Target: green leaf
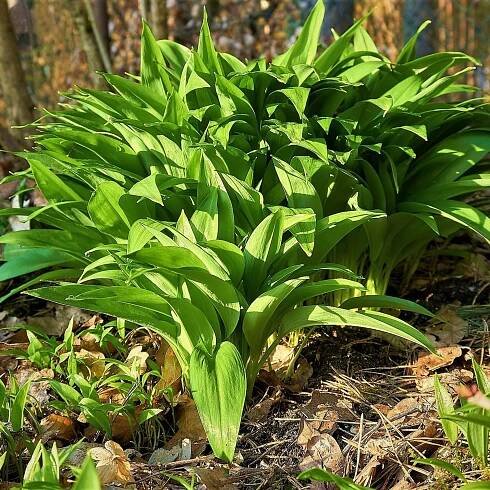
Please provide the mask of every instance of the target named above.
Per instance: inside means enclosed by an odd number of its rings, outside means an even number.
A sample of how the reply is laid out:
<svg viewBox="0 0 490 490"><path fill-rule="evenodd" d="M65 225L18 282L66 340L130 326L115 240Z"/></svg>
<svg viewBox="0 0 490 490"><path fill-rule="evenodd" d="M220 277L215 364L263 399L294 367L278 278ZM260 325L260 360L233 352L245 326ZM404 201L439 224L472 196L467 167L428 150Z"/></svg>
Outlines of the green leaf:
<svg viewBox="0 0 490 490"><path fill-rule="evenodd" d="M107 181L98 185L88 204L88 209L91 219L99 230L105 233L122 238L126 238L130 227L137 219L148 216L148 211L145 212L146 206L142 203L137 204L137 198L127 194L123 188L116 183Z"/></svg>
<svg viewBox="0 0 490 490"><path fill-rule="evenodd" d="M290 67L301 64L311 65L316 56L325 11L324 0L317 0L315 6L310 13L295 43L283 54L278 56L273 60L273 64Z"/></svg>
<svg viewBox="0 0 490 490"><path fill-rule="evenodd" d="M295 208L311 208L318 217L323 215L322 203L315 188L305 176L297 171L289 164L279 159L274 157L274 166L279 179L286 195L290 207Z"/></svg>
<svg viewBox="0 0 490 490"><path fill-rule="evenodd" d="M308 278L301 278L287 281L274 287L258 296L250 305L245 312L243 323L243 332L252 352L252 356L260 353L266 344L266 340L273 332L269 325L272 318L281 303L300 285ZM276 324L271 327L275 328Z"/></svg>
<svg viewBox="0 0 490 490"><path fill-rule="evenodd" d="M72 488L74 490L100 490L101 486L97 472L94 464L90 455L88 454L85 458L82 464L80 472Z"/></svg>
<svg viewBox="0 0 490 490"><path fill-rule="evenodd" d="M151 409L146 409L141 412L138 417L138 424L142 424L147 421L156 416L163 411L161 410L163 409L153 408L149 408Z"/></svg>
<svg viewBox="0 0 490 490"><path fill-rule="evenodd" d="M298 480L311 480L323 482L333 483L341 490L374 490L370 487L367 487L359 485L355 483L349 478L344 478L337 475L327 470L319 468L313 468L302 472L298 476Z"/></svg>
<svg viewBox="0 0 490 490"><path fill-rule="evenodd" d="M73 256L55 249L45 248L29 248L25 247L19 248L12 246L6 246L4 250L4 259L6 262L0 266L0 281L4 281L26 274L57 265L76 262Z"/></svg>
<svg viewBox="0 0 490 490"><path fill-rule="evenodd" d="M16 432L20 431L24 425L24 412L27 399L31 385L31 381L27 381L21 386L17 392L11 407L10 412L10 421L13 431Z"/></svg>
<svg viewBox="0 0 490 490"><path fill-rule="evenodd" d="M346 49L350 41L357 30L367 18L365 16L357 21L346 31L326 48L322 54L317 59L314 64L316 70L321 73L327 74L337 63Z"/></svg>
<svg viewBox="0 0 490 490"><path fill-rule="evenodd" d="M455 423L447 419L446 416L454 413L454 407L452 398L447 389L440 381L436 373L434 376L434 386L437 409L446 436L450 443L454 445L458 439L458 425Z"/></svg>
<svg viewBox="0 0 490 490"><path fill-rule="evenodd" d="M400 211L418 213L416 212L439 215L458 224L463 227L473 231L490 243L490 219L484 213L473 207L463 202L448 200L443 201L423 203L409 202L401 203L399 207Z"/></svg>
<svg viewBox="0 0 490 490"><path fill-rule="evenodd" d="M245 265L244 278L244 284L246 293L249 298L254 297L256 293L259 289L266 277L269 266L279 251L283 232L283 218L281 213L274 213L265 218L255 229L250 236L244 250Z"/></svg>
<svg viewBox="0 0 490 490"><path fill-rule="evenodd" d="M150 327L165 337L167 341L174 343L178 336L178 329L170 315L168 303L162 298L153 292L131 287L119 286L108 287L88 285L64 285L60 286L52 286L30 290L27 294L53 302L90 310L125 319L140 325Z"/></svg>
<svg viewBox="0 0 490 490"><path fill-rule="evenodd" d="M414 463L425 464L438 468L440 468L461 479L466 482L466 477L457 467L450 463L439 459L431 458L418 458L414 460Z"/></svg>
<svg viewBox="0 0 490 490"><path fill-rule="evenodd" d="M144 21L141 39L141 77L143 84L162 97L164 101L167 99L167 93L172 90L172 86L165 68L166 64L162 53L148 25Z"/></svg>
<svg viewBox="0 0 490 490"><path fill-rule="evenodd" d="M0 469L1 471L4 465L8 454L6 450L4 453L0 454Z"/></svg>
<svg viewBox="0 0 490 490"><path fill-rule="evenodd" d="M369 311L358 313L336 307L320 306L303 306L286 313L282 318L280 322L279 329L280 335L284 336L291 332L304 328L321 325L330 326L353 326L365 328L390 334L408 340L424 347L434 353L434 348L430 341L419 331L405 322L394 317L379 312Z"/></svg>
<svg viewBox="0 0 490 490"><path fill-rule="evenodd" d="M460 487L460 490L490 490L490 481L473 481L475 482L470 482L465 484Z"/></svg>
<svg viewBox="0 0 490 490"><path fill-rule="evenodd" d="M214 453L217 457L231 463L233 457L246 395L246 375L242 360L235 346L229 342L223 342L214 353L210 354L199 346L192 352L190 363L191 391L203 425Z"/></svg>
<svg viewBox="0 0 490 490"><path fill-rule="evenodd" d="M69 385L60 382L56 380L51 380L49 383L51 388L70 406L77 406L81 400L82 396L79 392Z"/></svg>
<svg viewBox="0 0 490 490"><path fill-rule="evenodd" d="M415 56L415 52L416 44L421 33L431 24L431 20L427 20L421 24L415 33L406 43L401 50L398 55L396 62L399 64L406 63L413 60Z"/></svg>
<svg viewBox="0 0 490 490"><path fill-rule="evenodd" d="M82 198L78 194L59 177L40 161L35 158L35 153L29 159L29 163L35 179L39 187L43 194L50 203L69 201L82 201Z"/></svg>
<svg viewBox="0 0 490 490"><path fill-rule="evenodd" d="M205 65L212 72L222 75L223 71L215 48L209 28L207 18L207 11L204 9L203 17L197 51Z"/></svg>
<svg viewBox="0 0 490 490"><path fill-rule="evenodd" d="M381 295L365 295L361 296L350 298L341 304L341 307L347 309L372 308L380 308L397 309L407 311L411 311L423 315L433 317L434 315L428 310L422 306L409 300L399 298L391 296Z"/></svg>

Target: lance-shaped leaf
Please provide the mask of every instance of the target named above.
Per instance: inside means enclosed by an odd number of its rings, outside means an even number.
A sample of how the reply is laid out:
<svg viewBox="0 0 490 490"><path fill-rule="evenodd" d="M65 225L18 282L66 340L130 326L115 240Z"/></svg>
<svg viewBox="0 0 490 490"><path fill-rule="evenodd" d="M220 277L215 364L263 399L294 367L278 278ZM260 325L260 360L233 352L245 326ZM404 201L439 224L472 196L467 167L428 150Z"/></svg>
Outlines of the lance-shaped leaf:
<svg viewBox="0 0 490 490"><path fill-rule="evenodd" d="M289 67L302 64L312 64L316 55L325 11L324 0L318 0L308 17L296 41L285 53L278 56L273 60L273 64Z"/></svg>
<svg viewBox="0 0 490 490"><path fill-rule="evenodd" d="M322 325L329 326L353 326L365 328L390 334L408 340L424 347L433 352L435 352L433 345L421 332L407 323L394 317L378 312L371 311L362 313L354 312L335 307L321 306L303 306L289 312L282 317L279 328L280 335L283 336L293 331L303 328Z"/></svg>
<svg viewBox="0 0 490 490"><path fill-rule="evenodd" d="M192 353L190 363L191 390L203 425L214 453L218 457L228 462L232 461L237 440L246 393L246 375L242 360L236 347L231 342L224 342L211 354L200 346L196 347Z"/></svg>

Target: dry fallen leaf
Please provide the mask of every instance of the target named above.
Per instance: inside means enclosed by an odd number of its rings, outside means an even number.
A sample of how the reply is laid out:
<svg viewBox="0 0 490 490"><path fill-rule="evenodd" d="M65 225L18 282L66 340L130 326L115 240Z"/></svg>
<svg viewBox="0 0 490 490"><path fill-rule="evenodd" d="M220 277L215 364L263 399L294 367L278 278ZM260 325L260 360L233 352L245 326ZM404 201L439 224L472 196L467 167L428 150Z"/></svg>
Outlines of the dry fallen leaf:
<svg viewBox="0 0 490 490"><path fill-rule="evenodd" d="M427 376L438 369L444 367L451 365L455 359L462 356L462 348L454 344L453 346L438 348L436 354L429 353L424 351L420 353L418 359L411 367L413 374L418 377Z"/></svg>
<svg viewBox="0 0 490 490"><path fill-rule="evenodd" d="M238 488L231 482L228 474L228 470L222 467L214 467L212 468L200 468L196 469L196 473L197 473L202 483L207 490L232 490Z"/></svg>
<svg viewBox="0 0 490 490"><path fill-rule="evenodd" d="M364 447L367 452L372 455L380 458L384 458L387 454L393 451L393 442L387 437L374 437L368 440Z"/></svg>
<svg viewBox="0 0 490 490"><path fill-rule="evenodd" d="M118 414L112 418L111 424L112 438L122 443L126 443L130 441L133 434L138 425L137 421L138 413L143 409L137 406L135 415L127 414Z"/></svg>
<svg viewBox="0 0 490 490"><path fill-rule="evenodd" d="M181 385L181 376L182 374L180 365L175 354L171 348L168 346L163 355L159 350L161 357L159 357L161 362L162 377L158 382L156 386L156 391L162 391L171 387L174 395L180 391Z"/></svg>
<svg viewBox="0 0 490 490"><path fill-rule="evenodd" d="M412 423L418 424L420 422L419 418L419 414L421 403L418 399L410 397L401 400L392 408L387 412L386 416L389 420L393 420L392 424L397 424L412 425Z"/></svg>
<svg viewBox="0 0 490 490"><path fill-rule="evenodd" d="M276 388L273 394L263 399L255 405L249 410L247 415L249 421L256 423L264 421L267 417L272 407L280 401L282 397L282 393L281 390Z"/></svg>
<svg viewBox="0 0 490 490"><path fill-rule="evenodd" d="M454 275L462 275L466 277L469 277L475 281L481 281L490 282L490 261L482 254L474 253L476 254L471 254L460 262L459 262L454 271Z"/></svg>
<svg viewBox="0 0 490 490"><path fill-rule="evenodd" d="M98 394L100 402L102 403L115 404L120 405L124 404L125 398L123 394L119 389L112 387L105 387L99 390L98 389Z"/></svg>
<svg viewBox="0 0 490 490"><path fill-rule="evenodd" d="M75 449L68 458L67 463L76 467L80 467L82 464L87 454L91 449L103 447L99 444L95 443L89 443L84 441L80 441Z"/></svg>
<svg viewBox="0 0 490 490"><path fill-rule="evenodd" d="M457 304L443 306L431 321L425 332L429 339L438 347L453 346L459 343L465 336L468 330L468 325L466 321L457 315L456 309L461 305Z"/></svg>
<svg viewBox="0 0 490 490"><path fill-rule="evenodd" d="M29 390L29 395L33 397L40 405L48 402L50 398L49 393L50 386L49 383L49 379L54 379L54 372L52 369L46 368L39 370L32 367L29 361L21 361L15 371L14 376L19 384L20 386L29 380L33 382Z"/></svg>
<svg viewBox="0 0 490 490"><path fill-rule="evenodd" d="M101 317L97 315L94 315L91 317L81 325L81 328L91 328L99 324L102 324L103 322L102 318Z"/></svg>
<svg viewBox="0 0 490 490"><path fill-rule="evenodd" d="M452 369L448 372L443 372L438 374L440 381L452 391L456 391L457 387L472 381L474 376L472 371L465 369ZM431 376L416 378L415 380L416 386L419 393L430 394L434 394L434 377Z"/></svg>
<svg viewBox="0 0 490 490"><path fill-rule="evenodd" d="M288 367L292 360L294 356L294 348L283 344L279 344L270 358L270 365L273 371L277 373L287 370ZM265 368L267 369L270 367L266 364Z"/></svg>
<svg viewBox="0 0 490 490"><path fill-rule="evenodd" d="M45 443L51 440L59 440L70 441L76 435L73 421L68 417L52 413L41 420L40 424L42 432L42 441Z"/></svg>
<svg viewBox="0 0 490 490"><path fill-rule="evenodd" d="M206 435L201 423L195 404L189 397L181 397L181 402L176 410L177 414L177 422L178 430L174 436L166 443L165 448L170 449L177 445L182 446L182 440L187 439L191 440L192 453L192 457L196 457L202 453L206 447L207 443Z"/></svg>
<svg viewBox="0 0 490 490"><path fill-rule="evenodd" d="M312 429L316 430L320 433L328 432L332 433L337 427L337 421L340 420L352 421L356 420L356 416L352 410L352 403L347 400L340 399L338 395L319 390L313 390L310 401L302 408L302 412Z"/></svg>
<svg viewBox="0 0 490 490"><path fill-rule="evenodd" d="M328 433L313 435L305 445L307 453L307 455L299 465L300 470L304 470L315 467L324 467L336 474L341 474L344 466L344 457L338 444L334 438Z"/></svg>
<svg viewBox="0 0 490 490"><path fill-rule="evenodd" d="M146 361L149 357L148 353L143 351L141 344L132 348L127 357L126 361L126 365L130 367L132 373L139 374L145 374L147 367Z"/></svg>
<svg viewBox="0 0 490 490"><path fill-rule="evenodd" d="M104 448L98 447L89 450L90 455L96 462L96 468L102 484L119 483L125 484L133 481L130 464L121 446L113 441L106 441Z"/></svg>
<svg viewBox="0 0 490 490"><path fill-rule="evenodd" d="M284 385L289 391L297 393L302 391L306 385L313 373L313 369L309 362L305 358L300 358L297 366L290 379L288 379Z"/></svg>
<svg viewBox="0 0 490 490"><path fill-rule="evenodd" d="M105 357L103 353L94 351L88 351L84 349L79 350L81 351L75 352L75 356L77 360L82 361L86 369L86 374L92 377L103 377L105 370Z"/></svg>
<svg viewBox="0 0 490 490"><path fill-rule="evenodd" d="M36 316L28 316L25 323L42 329L46 334L59 337L63 334L71 320L73 317L74 324L82 323L90 318L88 314L77 308L54 304L51 303L52 307L49 311L49 314Z"/></svg>

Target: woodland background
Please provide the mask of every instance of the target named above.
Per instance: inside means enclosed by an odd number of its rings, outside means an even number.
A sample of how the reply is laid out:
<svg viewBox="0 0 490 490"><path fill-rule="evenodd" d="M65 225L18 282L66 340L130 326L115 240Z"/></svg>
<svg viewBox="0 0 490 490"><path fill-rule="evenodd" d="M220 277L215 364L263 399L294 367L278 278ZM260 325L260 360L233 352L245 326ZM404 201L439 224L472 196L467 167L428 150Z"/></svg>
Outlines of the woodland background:
<svg viewBox="0 0 490 490"><path fill-rule="evenodd" d="M89 87L103 83L95 71L108 71L117 73L138 72L141 19L146 18L158 38L169 38L189 46L196 45L203 5L207 8L214 37L219 49L228 51L242 58L262 56L270 58L290 45L315 0L0 0L0 150L18 150L30 143L22 140L29 130L12 130L11 126L26 123L41 115L41 107L51 111L63 98L62 93L74 85ZM373 9L372 14L366 22L368 30L381 50L393 60L403 41L410 37L424 20L431 19L432 25L424 32L419 47L419 55L435 51L465 51L477 58L483 65L467 75L467 83L478 85L481 96L489 92L490 50L490 0L325 0L327 11L323 41L328 44L332 28L341 33L358 17ZM12 168L13 159L4 153L0 158L0 177Z"/></svg>

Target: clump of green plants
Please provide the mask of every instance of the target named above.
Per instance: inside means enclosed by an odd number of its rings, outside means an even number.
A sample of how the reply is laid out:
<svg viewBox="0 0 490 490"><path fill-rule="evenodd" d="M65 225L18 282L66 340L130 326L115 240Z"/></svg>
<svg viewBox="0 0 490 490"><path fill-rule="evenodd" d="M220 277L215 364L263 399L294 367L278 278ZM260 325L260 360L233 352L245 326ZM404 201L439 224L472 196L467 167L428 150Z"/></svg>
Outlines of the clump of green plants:
<svg viewBox="0 0 490 490"><path fill-rule="evenodd" d="M457 405L453 402L453 398L445 385L441 383L437 375L434 375L434 386L437 410L443 430L449 443L454 446L463 438L467 445L474 462L474 467L481 469L483 478L487 477L489 440L490 432L490 386L488 378L482 367L473 358L472 362L476 385L471 389L461 390ZM444 470L448 474L462 482L461 489L480 489L490 488L490 481L471 481L458 466L440 458L422 458L415 460L416 463L428 465Z"/></svg>
<svg viewBox="0 0 490 490"><path fill-rule="evenodd" d="M35 446L22 478L22 484L19 486L11 486L16 490L42 490L48 488L54 490L61 490L65 488L63 471L69 468L69 458L77 450L78 444L58 449L55 443L49 451L41 442ZM71 488L75 490L83 490L88 489L99 490L101 487L95 467L90 456L86 456L81 468L71 467L70 473L77 475ZM0 471L5 461L5 453L0 459Z"/></svg>
<svg viewBox="0 0 490 490"><path fill-rule="evenodd" d="M458 74L446 75L448 68L475 61L463 53L443 53L415 58L416 35L407 43L395 64L379 53L359 21L319 54L317 48L325 8L319 0L293 47L271 61L260 59L244 63L228 53L216 52L205 17L196 51L167 40L156 41L147 25L143 26L140 77L104 76L110 91L79 89L67 95L75 102L37 122L36 151L23 153L31 168L24 175L32 176L49 203L45 207L3 211L23 215L34 224L32 229L3 235L6 262L0 269L2 281L33 271L41 274L8 294L27 288L33 296L118 317L156 331L171 345L180 363L216 456L231 461L246 397L251 394L258 371L282 339L299 330L334 325L352 325L394 335L432 349L426 338L408 323L380 311L384 308L405 309L430 315L422 306L384 294L393 267L421 253L436 235L446 235L464 227L490 239L489 218L462 201L450 200L488 185L488 175L480 172L479 163L490 146L485 127L489 108L477 100L454 105L435 98L459 90ZM28 288L46 281L56 283L36 289Z"/></svg>
<svg viewBox="0 0 490 490"><path fill-rule="evenodd" d="M436 375L434 380L437 408L445 434L449 442L453 445L459 440L460 434L462 434L475 461L484 469L488 464L488 454L490 430L490 400L488 396L490 392L490 383L483 369L473 358L472 363L476 381L476 392L459 397L459 408L455 407L451 396L447 389L439 380Z"/></svg>

